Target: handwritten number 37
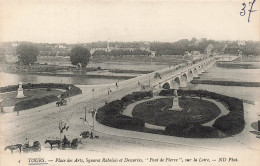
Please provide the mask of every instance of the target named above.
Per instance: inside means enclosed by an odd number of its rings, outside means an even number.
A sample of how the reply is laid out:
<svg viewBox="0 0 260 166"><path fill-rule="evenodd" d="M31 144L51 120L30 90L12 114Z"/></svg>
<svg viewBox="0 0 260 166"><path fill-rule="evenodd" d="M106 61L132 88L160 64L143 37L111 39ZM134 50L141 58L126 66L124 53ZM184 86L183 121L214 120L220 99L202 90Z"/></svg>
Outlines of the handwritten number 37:
<svg viewBox="0 0 260 166"><path fill-rule="evenodd" d="M253 6L256 0L253 0L253 2L249 2L249 6L251 6L249 10L247 11L249 12L248 17L248 22L250 22L250 19L251 13L256 11L258 10L252 10L253 8ZM246 14L246 9L245 11L246 6L246 3L242 3L243 7L243 8L241 9L240 16L245 16Z"/></svg>

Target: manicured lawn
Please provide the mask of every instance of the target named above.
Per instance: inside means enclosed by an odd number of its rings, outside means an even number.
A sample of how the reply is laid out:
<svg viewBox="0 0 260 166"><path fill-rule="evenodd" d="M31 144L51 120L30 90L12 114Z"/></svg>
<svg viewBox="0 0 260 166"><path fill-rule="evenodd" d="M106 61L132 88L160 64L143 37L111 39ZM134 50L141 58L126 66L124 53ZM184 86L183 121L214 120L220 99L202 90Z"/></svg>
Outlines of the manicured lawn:
<svg viewBox="0 0 260 166"><path fill-rule="evenodd" d="M145 102L139 104L134 107L133 112L133 117L142 119L143 120L147 123L162 126L166 126L170 124L176 124L193 122L202 124L210 121L216 118L220 113L221 112L219 108L213 103L209 101L197 99L189 98L179 98L179 105L184 109L181 111L171 111L167 109L168 108L172 106L172 98L164 98L160 99L157 99L152 102L148 104ZM162 109L165 108L166 107L166 109Z"/></svg>
<svg viewBox="0 0 260 166"><path fill-rule="evenodd" d="M57 96L61 94L63 92L60 90L56 90L52 89L51 91L47 91L47 89L33 89L29 90L24 90L24 95L27 97L19 99L15 98L17 95L17 91L6 93L1 94L1 98L3 99L2 106L5 107L13 106L18 102L22 101L29 100L36 98L40 98L47 95L51 95L52 94Z"/></svg>

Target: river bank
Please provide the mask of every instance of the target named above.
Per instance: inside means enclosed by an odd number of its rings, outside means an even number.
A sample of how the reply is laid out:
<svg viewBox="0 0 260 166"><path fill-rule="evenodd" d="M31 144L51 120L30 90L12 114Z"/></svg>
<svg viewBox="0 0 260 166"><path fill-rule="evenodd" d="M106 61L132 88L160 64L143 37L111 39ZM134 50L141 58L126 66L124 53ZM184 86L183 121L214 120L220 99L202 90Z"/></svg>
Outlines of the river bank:
<svg viewBox="0 0 260 166"><path fill-rule="evenodd" d="M144 71L117 69L102 69L99 67L95 68L91 68L79 69L75 67L67 66L42 65L21 66L20 66L13 64L3 64L0 70L1 72L13 74L28 75L50 76L65 77L83 77L94 78L115 79L128 79L133 78L141 74L146 74L152 72L150 71Z"/></svg>
<svg viewBox="0 0 260 166"><path fill-rule="evenodd" d="M194 79L196 80L192 80L191 83L194 84L207 84L214 85L229 86L237 86L252 87L260 87L260 82L244 82L228 81L223 81L207 80L202 80Z"/></svg>
<svg viewBox="0 0 260 166"><path fill-rule="evenodd" d="M5 71L3 72L12 74L29 75L34 75L45 76L49 76L66 77L82 77L95 78L99 78L116 79L130 79L135 77L136 76L124 75L107 75L97 74L93 74L89 73L85 75L86 74L74 74L76 73L71 74L59 73L41 72L21 72L9 71Z"/></svg>
<svg viewBox="0 0 260 166"><path fill-rule="evenodd" d="M260 64L259 63L247 62L234 62L236 63L232 62L217 62L216 65L218 67L227 68L231 68L246 69L258 69L260 68Z"/></svg>

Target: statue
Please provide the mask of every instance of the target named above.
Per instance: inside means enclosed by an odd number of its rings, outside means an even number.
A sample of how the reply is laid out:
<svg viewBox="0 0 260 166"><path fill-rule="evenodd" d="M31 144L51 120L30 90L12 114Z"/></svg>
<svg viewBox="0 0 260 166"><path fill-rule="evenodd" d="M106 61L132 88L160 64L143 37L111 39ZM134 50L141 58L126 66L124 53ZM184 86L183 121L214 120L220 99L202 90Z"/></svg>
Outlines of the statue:
<svg viewBox="0 0 260 166"><path fill-rule="evenodd" d="M173 104L171 108L168 110L181 111L182 109L183 108L179 107L179 103L178 98L177 89L174 89L173 93L174 97L173 100Z"/></svg>
<svg viewBox="0 0 260 166"><path fill-rule="evenodd" d="M22 86L22 82L19 82L18 94L17 94L16 98L24 98L25 96L24 95Z"/></svg>
<svg viewBox="0 0 260 166"><path fill-rule="evenodd" d="M173 91L174 97L178 97L177 90L178 89L174 89L174 93Z"/></svg>

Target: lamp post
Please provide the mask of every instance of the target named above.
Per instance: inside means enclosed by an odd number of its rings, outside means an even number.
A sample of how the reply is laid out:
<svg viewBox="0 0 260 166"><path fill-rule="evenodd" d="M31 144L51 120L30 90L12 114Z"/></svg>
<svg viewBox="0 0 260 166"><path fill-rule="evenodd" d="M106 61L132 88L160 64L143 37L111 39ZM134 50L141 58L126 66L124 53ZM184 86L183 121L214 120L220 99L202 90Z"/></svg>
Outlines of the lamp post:
<svg viewBox="0 0 260 166"><path fill-rule="evenodd" d="M149 75L149 88L150 86L150 73Z"/></svg>
<svg viewBox="0 0 260 166"><path fill-rule="evenodd" d="M92 99L93 105L92 115L93 121L93 129L92 129L94 132L94 124L95 112L94 99L94 88L92 89L93 95L93 101Z"/></svg>
<svg viewBox="0 0 260 166"><path fill-rule="evenodd" d="M86 120L86 115L87 117L86 112L87 110L85 106L85 122Z"/></svg>
<svg viewBox="0 0 260 166"><path fill-rule="evenodd" d="M94 87L92 90L93 97L92 100L93 110L94 112Z"/></svg>

